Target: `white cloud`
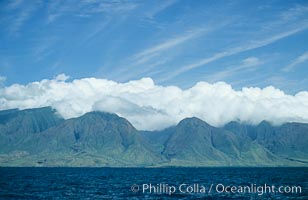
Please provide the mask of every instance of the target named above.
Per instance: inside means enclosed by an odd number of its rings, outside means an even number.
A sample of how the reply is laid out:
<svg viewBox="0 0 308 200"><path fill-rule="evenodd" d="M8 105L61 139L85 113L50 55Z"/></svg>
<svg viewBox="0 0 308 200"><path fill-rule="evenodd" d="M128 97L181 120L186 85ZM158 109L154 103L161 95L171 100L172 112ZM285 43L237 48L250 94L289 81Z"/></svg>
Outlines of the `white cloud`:
<svg viewBox="0 0 308 200"><path fill-rule="evenodd" d="M66 75L63 73L58 75L54 78L56 81L65 81L69 79L70 77Z"/></svg>
<svg viewBox="0 0 308 200"><path fill-rule="evenodd" d="M289 72L293 70L294 70L295 67L300 64L307 61L308 59L308 51L306 51L306 52L302 54L302 55L298 57L291 63L287 66L283 68L284 73L285 72Z"/></svg>
<svg viewBox="0 0 308 200"><path fill-rule="evenodd" d="M304 122L308 122L308 91L303 91L293 95L287 95L282 91L271 86L264 88L244 88L241 90L235 90L229 85L223 82L219 82L212 84L204 82L199 82L194 86L188 89L184 90L175 86L164 87L164 86L155 85L151 78L144 78L139 80L123 83L119 83L104 79L90 78L78 79L68 82L65 81L67 77L63 73L52 80L45 79L38 82L33 82L26 85L15 84L4 88L0 88L0 109L20 108L21 109L47 106L51 106L56 109L65 118L70 118L79 116L87 112L95 110L113 112L128 119L137 129L145 129L150 130L157 129L161 129L175 124L185 117L197 116L212 125L216 126L220 126L230 121L235 120L252 124L256 124L263 120L267 120L275 124L292 121Z"/></svg>

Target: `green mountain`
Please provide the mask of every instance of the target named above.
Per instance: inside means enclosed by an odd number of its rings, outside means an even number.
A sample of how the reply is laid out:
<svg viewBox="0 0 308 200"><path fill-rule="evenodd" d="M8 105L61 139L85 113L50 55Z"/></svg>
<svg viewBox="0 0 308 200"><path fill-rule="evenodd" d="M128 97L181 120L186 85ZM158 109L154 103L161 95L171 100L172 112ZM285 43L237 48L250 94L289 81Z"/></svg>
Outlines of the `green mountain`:
<svg viewBox="0 0 308 200"><path fill-rule="evenodd" d="M43 131L37 134L28 135L16 148L19 152L24 152L25 156L20 159L11 160L7 162L17 166L19 165L26 166L38 165L47 166L141 166L145 165L149 166L161 162L160 156L155 155L141 140L137 130L125 119L113 114L98 112L91 112L77 118L66 120L59 124Z"/></svg>
<svg viewBox="0 0 308 200"><path fill-rule="evenodd" d="M29 136L33 136L33 134L37 134L41 132L57 125L58 125L65 120L57 115L55 110L50 107L44 107L44 108L20 110L15 109L3 111L0 111L0 152L7 153L16 150L20 144L23 144L25 139Z"/></svg>
<svg viewBox="0 0 308 200"><path fill-rule="evenodd" d="M274 154L282 158L289 160L301 162L308 163L308 150L307 146L308 142L308 124L300 123L286 123L278 127L272 126L269 122L263 121L259 125L255 126L247 125L243 125L239 123L235 122L231 122L224 127L224 129L231 131L243 137L248 136L252 140L263 146Z"/></svg>
<svg viewBox="0 0 308 200"><path fill-rule="evenodd" d="M271 151L247 136L240 136L230 131L220 128L216 128L197 118L188 118L183 120L176 126L168 129L162 132L165 135L170 135L165 141L161 141L161 136L158 137L157 144L164 144L164 147L162 151L163 156L168 159L168 165L195 166L266 166L289 165L295 164L286 159L285 159L274 154Z"/></svg>
<svg viewBox="0 0 308 200"><path fill-rule="evenodd" d="M125 119L114 114L99 112L91 112L79 117L65 120L58 116L55 110L48 107L35 109L0 111L0 166L106 166L129 167L137 166L142 167L177 166L307 166L308 153L307 148L308 124L294 123L287 123L276 128L265 121L256 126L246 125L235 122L231 122L224 127L216 128L197 118L190 118L184 119L177 125L161 131L138 131Z"/></svg>

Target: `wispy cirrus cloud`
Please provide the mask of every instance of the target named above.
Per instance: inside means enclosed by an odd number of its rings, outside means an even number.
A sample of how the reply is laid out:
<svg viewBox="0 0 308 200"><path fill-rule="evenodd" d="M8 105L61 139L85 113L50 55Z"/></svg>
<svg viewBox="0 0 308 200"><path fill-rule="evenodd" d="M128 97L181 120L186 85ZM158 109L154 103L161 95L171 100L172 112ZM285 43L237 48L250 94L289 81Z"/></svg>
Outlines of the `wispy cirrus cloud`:
<svg viewBox="0 0 308 200"><path fill-rule="evenodd" d="M15 8L13 9L20 9L20 11L16 12L16 13L15 17L10 20L8 28L8 33L12 36L16 36L19 34L20 30L27 20L29 20L32 16L35 11L37 11L37 10L41 4L40 0L33 3L32 3L21 8L19 8L20 4L21 4L25 3L21 1L22 2L18 2L18 4L12 5L11 6Z"/></svg>
<svg viewBox="0 0 308 200"><path fill-rule="evenodd" d="M181 74L191 70L205 65L220 59L230 56L245 52L251 50L252 50L269 45L275 42L295 34L308 28L308 25L305 20L305 23L301 24L300 24L296 27L290 30L279 33L280 34L273 35L270 37L258 40L253 40L249 42L245 42L248 44L241 45L221 52L217 53L210 57L205 58L191 64L187 65L181 67L177 70L160 79L160 81L164 81L169 80Z"/></svg>
<svg viewBox="0 0 308 200"><path fill-rule="evenodd" d="M11 1L6 7L7 10L13 10L18 8L24 1L25 0L14 0L16 1Z"/></svg>
<svg viewBox="0 0 308 200"><path fill-rule="evenodd" d="M288 21L294 20L298 18L302 17L306 14L308 13L308 6L302 5L296 5L296 6L289 9L281 14L282 19Z"/></svg>
<svg viewBox="0 0 308 200"><path fill-rule="evenodd" d="M5 82L7 78L5 76L1 76L0 74L0 88L3 87Z"/></svg>
<svg viewBox="0 0 308 200"><path fill-rule="evenodd" d="M38 39L37 42L33 45L32 50L32 54L36 61L41 61L47 57L47 56L51 54L56 50L53 48L55 45L59 40L60 39L54 36L48 36L50 37L45 37L42 39Z"/></svg>
<svg viewBox="0 0 308 200"><path fill-rule="evenodd" d="M214 32L231 23L234 19L229 19L218 23L209 23L208 26L201 25L197 27L192 28L184 33L179 35L170 37L157 44L148 47L131 56L130 58L126 60L126 67L119 70L116 74L117 77L121 77L124 81L132 78L141 73L147 72L151 73L151 70L169 62L173 61L185 52L178 49L186 50L184 47L190 42L194 42L203 37ZM155 69L156 71L159 69Z"/></svg>
<svg viewBox="0 0 308 200"><path fill-rule="evenodd" d="M137 3L126 1L96 1L95 4L97 5L90 10L91 13L114 13L130 11L136 8L138 5Z"/></svg>
<svg viewBox="0 0 308 200"><path fill-rule="evenodd" d="M298 65L307 61L308 59L308 51L305 52L301 55L298 57L288 65L282 69L284 72L288 72L293 71L296 67Z"/></svg>
<svg viewBox="0 0 308 200"><path fill-rule="evenodd" d="M159 13L170 7L175 4L178 0L165 0L167 1L159 2L159 5L149 10L145 13L148 18L152 19Z"/></svg>
<svg viewBox="0 0 308 200"><path fill-rule="evenodd" d="M195 29L197 30L192 30L187 33L188 34L177 36L178 37L173 37L157 45L151 47L140 52L133 56L133 59L136 60L145 60L145 61L148 60L148 59L160 54L169 49L175 47L184 43L199 36L201 36L201 34L205 33L205 29Z"/></svg>
<svg viewBox="0 0 308 200"><path fill-rule="evenodd" d="M68 15L78 17L90 17L96 14L107 14L111 15L122 14L133 10L138 7L138 3L127 1L116 1L114 0L108 1L86 0L74 2L75 1L62 1L56 0L48 3L48 15L47 19L48 23L54 22L54 21L63 16Z"/></svg>
<svg viewBox="0 0 308 200"><path fill-rule="evenodd" d="M241 62L238 66L234 66L228 67L226 69L216 72L205 77L206 80L212 82L222 81L231 76L235 75L235 74L244 72L248 70L253 70L262 63L263 63L259 58L255 57L249 57L245 59L241 61Z"/></svg>
<svg viewBox="0 0 308 200"><path fill-rule="evenodd" d="M170 60L170 58L161 58L162 54L170 51L170 50L183 45L188 42L197 38L205 35L210 30L205 28L198 28L185 32L187 33L176 36L171 37L158 44L148 47L133 55L127 59L128 65L124 68L123 68L116 72L117 76L121 76L123 80L129 79L141 72L147 71L160 64L162 64ZM147 66L147 69L141 68L139 66Z"/></svg>

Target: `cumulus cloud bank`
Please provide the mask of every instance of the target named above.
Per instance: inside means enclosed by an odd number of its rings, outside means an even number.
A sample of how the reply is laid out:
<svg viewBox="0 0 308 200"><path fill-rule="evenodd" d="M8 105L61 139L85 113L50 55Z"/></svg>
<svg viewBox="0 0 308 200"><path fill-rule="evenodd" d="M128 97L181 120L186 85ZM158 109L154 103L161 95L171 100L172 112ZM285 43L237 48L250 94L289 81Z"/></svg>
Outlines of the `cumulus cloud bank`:
<svg viewBox="0 0 308 200"><path fill-rule="evenodd" d="M212 84L205 82L199 82L191 88L184 90L175 86L163 86L155 85L151 78L144 78L137 80L124 83L119 83L105 79L91 78L86 78L67 81L68 77L62 74L51 80L44 79L38 82L33 82L26 85L14 84L7 87L0 88L0 110L15 108L25 109L26 108L34 108L46 106L51 106L57 110L59 114L66 118L78 117L87 112L94 111L102 111L115 113L129 120L137 129L148 130L162 129L175 124L184 118L195 116L205 121L214 126L221 126L231 121L238 121L251 124L257 124L263 120L267 120L274 124L278 124L295 121L300 122L308 122L308 91L303 91L293 95L287 95L282 91L271 86L262 89L257 87L243 88L240 90L235 90L228 84L223 82L219 82Z"/></svg>

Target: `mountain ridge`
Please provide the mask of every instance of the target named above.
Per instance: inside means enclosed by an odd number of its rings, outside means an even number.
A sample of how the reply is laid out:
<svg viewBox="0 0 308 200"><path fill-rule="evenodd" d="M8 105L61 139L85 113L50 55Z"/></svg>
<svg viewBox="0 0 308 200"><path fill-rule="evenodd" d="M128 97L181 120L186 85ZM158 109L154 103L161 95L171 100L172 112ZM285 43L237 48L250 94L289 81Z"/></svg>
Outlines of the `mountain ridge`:
<svg viewBox="0 0 308 200"><path fill-rule="evenodd" d="M90 112L78 117L65 120L58 115L55 110L50 107L32 109L0 111L0 166L93 166L102 167L106 166L123 167L151 167L174 166L297 166L308 166L308 124L302 123L287 123L280 126L273 126L267 122L262 122L256 126L231 122L222 127L214 127L196 117L186 118L180 121L177 125L158 131L139 131L128 120L112 113L96 111Z"/></svg>

